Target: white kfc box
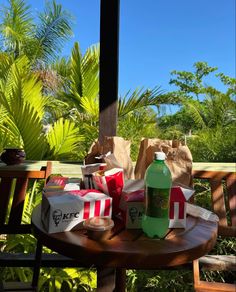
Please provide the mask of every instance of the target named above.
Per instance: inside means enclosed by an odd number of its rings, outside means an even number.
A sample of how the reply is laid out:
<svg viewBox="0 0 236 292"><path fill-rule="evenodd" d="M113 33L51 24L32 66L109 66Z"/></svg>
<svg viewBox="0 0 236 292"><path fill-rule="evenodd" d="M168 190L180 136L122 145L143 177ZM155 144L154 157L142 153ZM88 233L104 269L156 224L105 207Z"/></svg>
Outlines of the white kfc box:
<svg viewBox="0 0 236 292"><path fill-rule="evenodd" d="M78 224L86 219L91 217L100 216L111 217L112 211L112 198L101 192L93 189L87 190L63 191L47 192L43 192L41 215L42 222L44 227L48 233L53 233L65 231L69 231L76 228Z"/></svg>
<svg viewBox="0 0 236 292"><path fill-rule="evenodd" d="M142 215L143 213L144 205L143 200L144 202L144 180L140 179L138 180L126 180L124 186L123 191L121 196L120 205L121 214L125 223L127 229L137 229L141 228Z"/></svg>

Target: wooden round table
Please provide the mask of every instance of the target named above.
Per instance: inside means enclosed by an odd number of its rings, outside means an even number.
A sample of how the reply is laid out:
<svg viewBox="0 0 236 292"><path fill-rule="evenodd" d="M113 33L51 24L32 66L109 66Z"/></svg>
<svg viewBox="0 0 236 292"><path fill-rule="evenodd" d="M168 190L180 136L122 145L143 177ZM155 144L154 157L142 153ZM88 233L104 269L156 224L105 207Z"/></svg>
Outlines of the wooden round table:
<svg viewBox="0 0 236 292"><path fill-rule="evenodd" d="M86 231L82 229L75 231L71 231L49 234L45 230L41 222L41 205L39 205L33 210L32 217L32 225L33 233L44 245L57 252L65 256L78 260L79 265L87 267L92 266L98 268L98 291L110 291L103 288L112 284L105 284L111 282L107 271L111 268L119 274L124 269L156 269L169 267L188 263L208 253L214 246L216 241L218 225L217 222L206 221L202 219L187 216L187 225L186 229L174 229L170 230L165 239L151 239L145 236L141 230L137 229L129 230L125 229L124 224L119 219L115 220L115 225L113 229L112 236L107 240L101 242L92 240L87 237Z"/></svg>

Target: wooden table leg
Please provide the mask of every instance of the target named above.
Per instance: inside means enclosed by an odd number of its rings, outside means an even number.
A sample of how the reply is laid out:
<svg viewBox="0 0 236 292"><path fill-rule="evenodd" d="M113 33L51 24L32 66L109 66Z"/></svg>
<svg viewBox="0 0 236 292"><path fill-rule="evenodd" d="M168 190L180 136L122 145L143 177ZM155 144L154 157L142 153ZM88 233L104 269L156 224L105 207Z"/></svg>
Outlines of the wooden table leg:
<svg viewBox="0 0 236 292"><path fill-rule="evenodd" d="M100 292L125 292L126 284L126 269L122 269L102 268L97 268L97 291Z"/></svg>
<svg viewBox="0 0 236 292"><path fill-rule="evenodd" d="M115 288L115 269L109 268L97 268L97 292L113 292Z"/></svg>
<svg viewBox="0 0 236 292"><path fill-rule="evenodd" d="M118 268L120 269L116 269L115 287L115 292L125 292L126 286L126 269L124 269Z"/></svg>

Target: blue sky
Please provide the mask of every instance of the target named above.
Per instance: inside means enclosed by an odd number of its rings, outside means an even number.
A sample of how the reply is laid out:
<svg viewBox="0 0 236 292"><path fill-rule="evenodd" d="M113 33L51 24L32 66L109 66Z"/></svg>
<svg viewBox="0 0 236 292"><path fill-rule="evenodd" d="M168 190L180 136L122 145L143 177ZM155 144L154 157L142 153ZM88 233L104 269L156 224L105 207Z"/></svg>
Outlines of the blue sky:
<svg viewBox="0 0 236 292"><path fill-rule="evenodd" d="M164 90L175 90L168 84L171 77L170 72L174 70L192 71L194 62L201 61L206 61L209 65L219 67L218 71L235 78L235 0L120 0L120 46L119 69L119 94L123 94L138 87L151 88L158 85ZM75 21L73 28L74 36L64 49L63 54L68 56L75 40L79 42L83 53L91 45L99 42L99 18L100 0L56 0L74 15ZM43 11L45 0L28 0L34 11ZM213 77L206 82L222 90L224 88ZM0 4L6 3L6 0L0 0Z"/></svg>

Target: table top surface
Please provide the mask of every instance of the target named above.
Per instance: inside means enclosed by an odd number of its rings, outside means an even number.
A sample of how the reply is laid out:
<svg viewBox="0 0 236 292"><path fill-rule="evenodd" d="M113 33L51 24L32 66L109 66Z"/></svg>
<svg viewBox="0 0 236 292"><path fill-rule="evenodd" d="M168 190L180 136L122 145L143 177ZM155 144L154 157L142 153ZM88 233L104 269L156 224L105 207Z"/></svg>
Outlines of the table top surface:
<svg viewBox="0 0 236 292"><path fill-rule="evenodd" d="M82 229L75 231L71 231L48 234L43 227L41 220L41 205L39 205L33 210L32 217L32 227L33 233L37 238L41 240L42 244L63 255L74 259L84 266L109 267L115 268L142 269L154 269L179 265L187 263L208 253L214 246L217 236L217 222L206 221L200 218L187 216L187 227L184 229L171 229L164 239L151 239L145 236L141 229L125 229L123 222L119 219L115 219L115 224L110 238L104 241L96 241L88 238L86 230Z"/></svg>

